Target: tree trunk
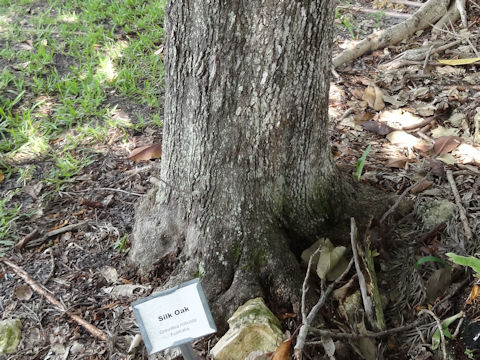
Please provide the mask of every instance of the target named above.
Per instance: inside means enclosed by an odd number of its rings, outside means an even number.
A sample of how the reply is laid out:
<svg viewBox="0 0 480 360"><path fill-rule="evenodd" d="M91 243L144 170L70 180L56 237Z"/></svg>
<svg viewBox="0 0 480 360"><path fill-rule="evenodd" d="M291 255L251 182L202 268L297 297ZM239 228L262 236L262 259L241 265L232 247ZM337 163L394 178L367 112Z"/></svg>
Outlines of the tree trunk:
<svg viewBox="0 0 480 360"><path fill-rule="evenodd" d="M333 1L228 1L168 0L166 15L166 88L163 151L161 162L161 185L154 196L144 199L137 210L131 258L143 271L151 270L155 262L167 254L176 253L181 263L171 284L200 275L212 310L220 327L235 308L249 298L263 296L281 303L297 305L303 277L292 248L298 250L300 241L313 240L329 219L334 219L347 196L347 191L331 159L328 138L328 99L333 16Z"/></svg>

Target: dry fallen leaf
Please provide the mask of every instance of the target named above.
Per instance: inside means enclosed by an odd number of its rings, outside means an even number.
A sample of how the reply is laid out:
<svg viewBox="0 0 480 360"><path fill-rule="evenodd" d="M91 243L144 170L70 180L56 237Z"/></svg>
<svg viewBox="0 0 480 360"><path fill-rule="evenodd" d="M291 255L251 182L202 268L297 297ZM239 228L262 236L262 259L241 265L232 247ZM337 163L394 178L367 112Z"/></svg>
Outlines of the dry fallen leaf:
<svg viewBox="0 0 480 360"><path fill-rule="evenodd" d="M420 139L406 132L399 130L389 133L386 138L392 143L392 144L411 148L415 146L419 143L420 143Z"/></svg>
<svg viewBox="0 0 480 360"><path fill-rule="evenodd" d="M273 354L271 360L287 360L289 359L291 343L291 338L289 338L281 343L277 348Z"/></svg>
<svg viewBox="0 0 480 360"><path fill-rule="evenodd" d="M393 158L395 159L390 159L388 160L386 165L387 167L396 168L404 168L406 164L407 160L407 158Z"/></svg>
<svg viewBox="0 0 480 360"><path fill-rule="evenodd" d="M354 118L354 122L358 124L362 124L367 121L372 120L375 116L375 114L370 112L368 112L364 111L360 113L355 115Z"/></svg>
<svg viewBox="0 0 480 360"><path fill-rule="evenodd" d="M0 183L4 180L4 176L2 172L0 170Z"/></svg>
<svg viewBox="0 0 480 360"><path fill-rule="evenodd" d="M33 292L30 286L26 285L17 285L15 288L15 293L16 297L20 300L27 301L32 297L33 293Z"/></svg>
<svg viewBox="0 0 480 360"><path fill-rule="evenodd" d="M454 59L450 60L444 59L439 59L438 62L443 64L455 66L458 65L466 65L474 63L480 61L480 57L475 57L477 58L470 58Z"/></svg>
<svg viewBox="0 0 480 360"><path fill-rule="evenodd" d="M297 314L295 313L285 313L281 315L280 314L280 319L283 320L290 318L296 318Z"/></svg>
<svg viewBox="0 0 480 360"><path fill-rule="evenodd" d="M439 156L435 159L439 160L444 163L448 165L452 165L456 163L456 159L450 154L444 154Z"/></svg>
<svg viewBox="0 0 480 360"><path fill-rule="evenodd" d="M474 284L474 285L468 298L466 302L466 304L472 304L475 299L480 295L480 287L478 284Z"/></svg>
<svg viewBox="0 0 480 360"><path fill-rule="evenodd" d="M385 105L384 101L383 100L383 93L381 89L379 87L375 86L368 86L365 91L363 98L367 102L370 107L377 111L384 109Z"/></svg>
<svg viewBox="0 0 480 360"><path fill-rule="evenodd" d="M429 161L431 168L431 173L435 176L440 177L444 177L445 173L444 163L438 160L433 159L429 160Z"/></svg>
<svg viewBox="0 0 480 360"><path fill-rule="evenodd" d="M394 131L394 129L387 125L383 123L372 120L363 123L362 126L365 130L376 133L377 134L383 136L387 135L393 131Z"/></svg>
<svg viewBox="0 0 480 360"><path fill-rule="evenodd" d="M128 158L128 159L132 160L136 162L143 161L147 161L153 159L157 159L161 157L162 153L162 144L160 143L156 143L151 145L137 148L132 151Z"/></svg>
<svg viewBox="0 0 480 360"><path fill-rule="evenodd" d="M433 183L434 182L429 181L425 179L426 180L424 180L415 186L410 190L410 193L414 194L423 192L425 190L429 188Z"/></svg>
<svg viewBox="0 0 480 360"><path fill-rule="evenodd" d="M446 154L449 153L458 147L461 143L461 138L457 136L442 136L438 138L435 141L433 148L435 154L440 155Z"/></svg>
<svg viewBox="0 0 480 360"><path fill-rule="evenodd" d="M52 231L62 228L68 225L68 220L65 220L64 222L56 226L52 227L48 229L49 232Z"/></svg>

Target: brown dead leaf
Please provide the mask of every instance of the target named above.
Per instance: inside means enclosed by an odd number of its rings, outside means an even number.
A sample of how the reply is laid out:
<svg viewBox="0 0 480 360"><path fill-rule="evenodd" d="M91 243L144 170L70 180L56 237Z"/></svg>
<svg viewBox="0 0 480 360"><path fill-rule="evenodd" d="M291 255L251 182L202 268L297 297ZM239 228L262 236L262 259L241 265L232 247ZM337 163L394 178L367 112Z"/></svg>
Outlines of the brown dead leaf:
<svg viewBox="0 0 480 360"><path fill-rule="evenodd" d="M283 320L290 318L296 318L296 313L285 313L281 315L280 314L280 319Z"/></svg>
<svg viewBox="0 0 480 360"><path fill-rule="evenodd" d="M466 302L468 305L472 304L475 299L480 295L480 287L478 284L474 284L474 286L473 286L470 294Z"/></svg>
<svg viewBox="0 0 480 360"><path fill-rule="evenodd" d="M116 306L121 303L119 302L121 301L115 301L113 302L108 304L100 308L99 310L107 310Z"/></svg>
<svg viewBox="0 0 480 360"><path fill-rule="evenodd" d="M287 360L289 359L291 344L291 338L289 338L281 343L277 348L273 354L271 360Z"/></svg>
<svg viewBox="0 0 480 360"><path fill-rule="evenodd" d="M153 159L157 159L161 157L162 153L162 146L161 141L160 143L156 143L148 146L140 147L136 149L133 150L129 156L128 159L135 161L135 162L146 161Z"/></svg>
<svg viewBox="0 0 480 360"><path fill-rule="evenodd" d="M384 101L383 100L383 93L381 89L379 87L375 86L368 86L365 91L363 96L363 100L367 101L368 105L372 108L377 111L384 109L385 105Z"/></svg>
<svg viewBox="0 0 480 360"><path fill-rule="evenodd" d="M368 112L364 111L360 113L355 115L354 118L354 122L357 124L361 124L367 121L372 120L375 116L375 114L370 112Z"/></svg>
<svg viewBox="0 0 480 360"><path fill-rule="evenodd" d="M80 201L80 205L82 205L93 208L103 208L106 206L101 202L92 200L84 198L81 198Z"/></svg>
<svg viewBox="0 0 480 360"><path fill-rule="evenodd" d="M27 301L32 297L33 293L33 292L30 286L28 285L17 285L14 290L15 292L16 297L20 300Z"/></svg>
<svg viewBox="0 0 480 360"><path fill-rule="evenodd" d="M396 158L392 159L389 159L387 162L386 166L389 167L394 168L398 168L402 169L406 167L405 166L407 162L407 158Z"/></svg>
<svg viewBox="0 0 480 360"><path fill-rule="evenodd" d="M446 154L449 153L458 147L461 143L461 138L457 136L442 136L438 138L435 141L433 148L435 154L440 155Z"/></svg>
<svg viewBox="0 0 480 360"><path fill-rule="evenodd" d="M435 176L442 178L445 174L445 170L444 163L438 160L433 159L429 161L431 168L431 173Z"/></svg>
<svg viewBox="0 0 480 360"><path fill-rule="evenodd" d="M68 220L65 220L64 222L58 225L48 229L49 232L52 231L62 228L68 225Z"/></svg>
<svg viewBox="0 0 480 360"><path fill-rule="evenodd" d="M353 96L354 97L360 100L364 99L363 98L364 91L360 88L356 87L358 88L351 88L350 91Z"/></svg>
<svg viewBox="0 0 480 360"><path fill-rule="evenodd" d="M363 123L362 126L365 130L376 133L377 134L383 136L387 135L393 131L396 130L383 123L372 120Z"/></svg>
<svg viewBox="0 0 480 360"><path fill-rule="evenodd" d="M410 190L410 193L414 194L423 192L425 190L429 188L433 183L434 182L429 181L425 179L426 180L424 180L415 186Z"/></svg>
<svg viewBox="0 0 480 360"><path fill-rule="evenodd" d="M0 170L0 184L4 179L4 175Z"/></svg>
<svg viewBox="0 0 480 360"><path fill-rule="evenodd" d="M333 291L332 295L335 300L342 302L352 290L352 289L355 284L356 279L357 281L357 275L354 275L346 284L337 289Z"/></svg>

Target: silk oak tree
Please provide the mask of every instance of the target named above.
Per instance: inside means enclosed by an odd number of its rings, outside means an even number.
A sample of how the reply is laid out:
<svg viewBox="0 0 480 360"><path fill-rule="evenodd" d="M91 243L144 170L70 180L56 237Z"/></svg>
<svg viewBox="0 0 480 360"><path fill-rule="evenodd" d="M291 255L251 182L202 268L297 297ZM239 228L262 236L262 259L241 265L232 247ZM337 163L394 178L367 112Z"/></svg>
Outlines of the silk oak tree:
<svg viewBox="0 0 480 360"><path fill-rule="evenodd" d="M260 0L209 1L189 0L168 0L166 7L165 77L166 85L161 172L161 185L138 205L130 258L144 272L149 271L167 255L175 255L180 262L170 279L171 286L199 275L216 320L222 322L243 302L253 297L262 296L282 304L298 305L303 274L299 266L298 253L291 251L301 242L313 241L329 220L335 219L350 191L331 159L328 137L327 116L333 19L333 0Z"/></svg>

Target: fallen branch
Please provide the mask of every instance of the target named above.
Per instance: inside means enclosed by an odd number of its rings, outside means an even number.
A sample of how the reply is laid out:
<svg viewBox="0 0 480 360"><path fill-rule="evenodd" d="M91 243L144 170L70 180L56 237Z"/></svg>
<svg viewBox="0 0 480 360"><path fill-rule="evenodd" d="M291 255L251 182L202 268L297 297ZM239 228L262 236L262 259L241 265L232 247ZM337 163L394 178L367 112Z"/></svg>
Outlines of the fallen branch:
<svg viewBox="0 0 480 360"><path fill-rule="evenodd" d="M368 320L371 325L373 325L376 323L374 315L373 304L372 300L370 296L367 288L367 284L362 267L360 258L358 250L358 230L354 219L352 216L351 221L351 242L353 257L358 278L358 281L362 297L365 312Z"/></svg>
<svg viewBox="0 0 480 360"><path fill-rule="evenodd" d="M38 238L40 235L38 228L35 228L33 231L28 234L14 246L17 251L20 250L27 244L31 241Z"/></svg>
<svg viewBox="0 0 480 360"><path fill-rule="evenodd" d="M456 204L459 210L460 216L463 226L465 235L469 241L473 238L473 235L469 225L468 220L466 216L466 211L462 204L461 198L460 196L451 170L447 170L446 174L449 183L453 192ZM461 248L465 250L465 245L462 240L460 244Z"/></svg>
<svg viewBox="0 0 480 360"><path fill-rule="evenodd" d="M55 236L66 232L69 231L77 229L85 225L89 224L89 220L78 223L69 225L68 225L64 227L50 231L45 234L39 238L31 241L32 242L25 242L23 238L22 242L24 242L21 247L25 246L30 247L34 247L39 245L46 241L49 237Z"/></svg>
<svg viewBox="0 0 480 360"><path fill-rule="evenodd" d="M409 18L410 16L409 14L401 13L393 11L384 11L382 10L365 8L357 6L352 6L348 5L350 6L337 6L337 8L344 9L361 12L373 14L377 14L380 13L385 16L397 18Z"/></svg>
<svg viewBox="0 0 480 360"><path fill-rule="evenodd" d="M386 337L391 335L400 333L414 328L422 323L423 319L418 319L410 324L399 327L377 332L367 331L361 334L355 333L351 333L337 332L329 330L323 329L311 328L312 333L322 336L326 336L338 339L350 339L355 340L360 339L366 337L375 338L379 338ZM309 342L305 344L312 345L316 345L321 343L319 342Z"/></svg>
<svg viewBox="0 0 480 360"><path fill-rule="evenodd" d="M332 283L324 290L322 285L322 290L321 295L317 303L310 311L306 319L302 319L304 323L301 325L294 350L294 358L298 360L302 359L302 352L305 345L305 341L310 328L312 322L315 318L318 312L324 305L329 296L334 289L341 280L346 276L354 262L352 257L345 271ZM302 294L302 298L305 296ZM323 286L323 280L322 283ZM303 288L306 289L306 287Z"/></svg>
<svg viewBox="0 0 480 360"><path fill-rule="evenodd" d="M408 6L417 7L421 7L423 4L424 3L411 1L405 0L392 0L391 2L396 4L400 4Z"/></svg>
<svg viewBox="0 0 480 360"><path fill-rule="evenodd" d="M336 68L361 56L367 52L376 50L390 45L394 45L406 38L412 35L417 31L426 28L437 21L447 10L449 0L429 0L408 19L388 29L376 32L370 35L365 39L356 44L353 48L347 49L333 59L332 63L334 68Z"/></svg>
<svg viewBox="0 0 480 360"><path fill-rule="evenodd" d="M77 315L73 314L65 308L65 307L61 302L51 295L49 293L43 286L39 284L29 276L29 274L20 267L8 260L8 259L4 257L0 258L0 262L2 262L8 266L19 276L35 291L44 297L52 304L58 308L62 312L66 314L80 325L86 329L92 336L99 339L103 341L107 341L107 336L104 332L100 330Z"/></svg>

